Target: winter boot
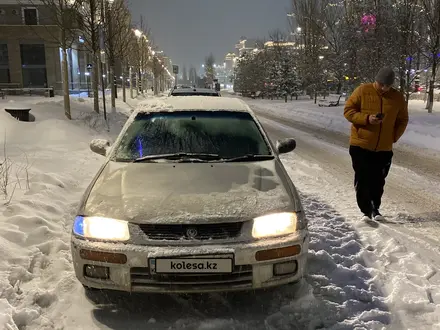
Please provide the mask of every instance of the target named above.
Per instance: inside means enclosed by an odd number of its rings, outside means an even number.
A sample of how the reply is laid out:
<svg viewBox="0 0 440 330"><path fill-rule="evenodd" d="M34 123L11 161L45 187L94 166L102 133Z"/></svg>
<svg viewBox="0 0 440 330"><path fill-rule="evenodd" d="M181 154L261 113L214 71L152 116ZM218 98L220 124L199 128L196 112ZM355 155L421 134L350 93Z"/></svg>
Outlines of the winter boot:
<svg viewBox="0 0 440 330"><path fill-rule="evenodd" d="M372 220L372 217L370 215L364 214L362 218L362 221L367 222Z"/></svg>
<svg viewBox="0 0 440 330"><path fill-rule="evenodd" d="M371 217L376 221L383 221L386 219L380 214L379 210L375 209L374 209L372 213L372 216Z"/></svg>

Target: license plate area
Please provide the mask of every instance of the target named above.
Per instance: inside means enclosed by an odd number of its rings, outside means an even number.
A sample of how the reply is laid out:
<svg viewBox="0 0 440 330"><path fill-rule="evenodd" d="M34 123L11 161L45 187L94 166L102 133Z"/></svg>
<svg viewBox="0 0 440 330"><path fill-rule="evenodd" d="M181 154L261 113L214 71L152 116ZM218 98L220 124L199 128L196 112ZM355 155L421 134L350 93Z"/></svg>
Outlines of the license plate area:
<svg viewBox="0 0 440 330"><path fill-rule="evenodd" d="M198 274L229 274L233 272L234 264L233 255L200 255L196 256L190 256L164 257L150 258L149 263L150 273L153 274Z"/></svg>

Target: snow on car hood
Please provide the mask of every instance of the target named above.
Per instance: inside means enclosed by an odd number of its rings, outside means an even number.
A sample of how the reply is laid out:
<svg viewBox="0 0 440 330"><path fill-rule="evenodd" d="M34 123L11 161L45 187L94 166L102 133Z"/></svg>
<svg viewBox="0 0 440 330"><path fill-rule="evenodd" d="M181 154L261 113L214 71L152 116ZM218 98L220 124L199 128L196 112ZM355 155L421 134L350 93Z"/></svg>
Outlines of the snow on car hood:
<svg viewBox="0 0 440 330"><path fill-rule="evenodd" d="M290 211L301 210L298 195L278 160L238 163L123 163L109 162L98 176L91 189L87 192L79 211L84 216L100 216L126 220L136 223L190 223L203 222L248 220L261 215L279 211Z"/></svg>

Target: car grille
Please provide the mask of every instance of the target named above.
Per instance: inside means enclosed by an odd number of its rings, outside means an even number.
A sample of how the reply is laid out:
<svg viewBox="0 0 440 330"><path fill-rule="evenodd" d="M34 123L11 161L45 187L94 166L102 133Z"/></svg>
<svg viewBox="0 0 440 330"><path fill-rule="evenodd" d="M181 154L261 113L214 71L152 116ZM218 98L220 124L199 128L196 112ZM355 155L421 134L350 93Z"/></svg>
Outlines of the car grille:
<svg viewBox="0 0 440 330"><path fill-rule="evenodd" d="M170 224L143 224L139 225L140 229L144 232L149 239L156 240L180 240L182 239L187 240L194 239L198 240L219 239L225 239L239 237L243 223L244 222L235 222L231 223L200 224L193 225L185 224L168 225Z"/></svg>
<svg viewBox="0 0 440 330"><path fill-rule="evenodd" d="M252 287L252 265L242 265L238 266L235 266L232 273L226 274L154 274L151 275L148 268L131 268L131 285L133 290L152 289L162 289L166 291L200 291L212 289L245 288L249 288Z"/></svg>

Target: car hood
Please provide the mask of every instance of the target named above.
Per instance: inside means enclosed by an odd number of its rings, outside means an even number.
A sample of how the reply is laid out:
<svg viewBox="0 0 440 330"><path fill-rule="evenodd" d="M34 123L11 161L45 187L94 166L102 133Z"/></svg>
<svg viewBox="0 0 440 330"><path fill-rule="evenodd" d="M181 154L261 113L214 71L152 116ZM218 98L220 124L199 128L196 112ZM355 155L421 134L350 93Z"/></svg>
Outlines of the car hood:
<svg viewBox="0 0 440 330"><path fill-rule="evenodd" d="M258 216L274 212L300 210L299 197L279 160L275 159L268 161L237 163L127 163L107 162L86 193L80 206L79 214L87 216L100 216L127 220L134 223L207 223L221 220L222 222L248 220Z"/></svg>

